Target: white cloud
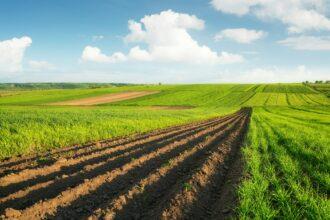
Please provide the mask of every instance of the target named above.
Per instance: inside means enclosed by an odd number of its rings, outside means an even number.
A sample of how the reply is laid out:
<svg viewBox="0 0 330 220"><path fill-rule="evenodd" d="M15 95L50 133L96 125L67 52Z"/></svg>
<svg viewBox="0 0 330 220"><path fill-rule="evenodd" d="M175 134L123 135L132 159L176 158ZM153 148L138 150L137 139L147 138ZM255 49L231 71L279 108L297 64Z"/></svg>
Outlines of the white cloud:
<svg viewBox="0 0 330 220"><path fill-rule="evenodd" d="M173 12L171 9L158 14L148 15L144 17L138 22L131 20L128 21L128 26L130 33L123 39L127 43L133 43L146 45L146 49L141 49L141 45L137 45L130 49L128 55L118 52L110 56L104 55L98 47L86 46L82 54L82 60L103 63L114 63L127 60L165 62L172 62L196 64L224 64L235 63L245 61L242 55L225 52L218 53L203 45L199 45L187 31L192 29L197 30L202 30L204 27L204 21L193 15L191 15Z"/></svg>
<svg viewBox="0 0 330 220"><path fill-rule="evenodd" d="M81 57L83 61L89 61L101 63L114 63L124 61L126 60L126 56L122 53L121 52L117 52L113 54L110 56L103 54L99 48L90 46L86 46L84 49Z"/></svg>
<svg viewBox="0 0 330 220"><path fill-rule="evenodd" d="M247 14L250 10L250 7L254 5L256 1L254 0L234 0L236 1L230 0L212 0L211 3L214 8L219 11L221 11L227 13L235 14L240 16L243 15Z"/></svg>
<svg viewBox="0 0 330 220"><path fill-rule="evenodd" d="M318 51L325 50L330 50L330 37L328 36L323 37L309 36L300 36L296 37L290 37L286 39L277 42L280 44L293 48L297 50L320 50Z"/></svg>
<svg viewBox="0 0 330 220"><path fill-rule="evenodd" d="M123 39L127 42L135 42L144 41L146 36L146 35L145 31L142 30L142 26L141 23L136 22L133 20L129 20L128 23L128 28L132 32Z"/></svg>
<svg viewBox="0 0 330 220"><path fill-rule="evenodd" d="M153 58L149 53L148 51L140 49L140 48L141 47L137 46L131 49L129 53L129 57L135 60L142 61L152 61L153 59Z"/></svg>
<svg viewBox="0 0 330 220"><path fill-rule="evenodd" d="M46 61L40 61L30 60L28 63L31 69L31 70L36 71L50 70L54 70L55 68L56 67L52 64Z"/></svg>
<svg viewBox="0 0 330 220"><path fill-rule="evenodd" d="M92 35L92 40L95 41L99 41L105 38L104 37L103 35L94 35L93 37Z"/></svg>
<svg viewBox="0 0 330 220"><path fill-rule="evenodd" d="M30 37L24 36L25 37L18 38L14 38L10 40L0 41L0 72L4 72L8 73L19 72L22 70L22 62L24 55L25 50L32 44L32 40Z"/></svg>
<svg viewBox="0 0 330 220"><path fill-rule="evenodd" d="M216 10L226 13L236 14L236 15L240 16L248 14L253 14L263 20L278 20L288 26L288 31L292 33L299 33L311 30L330 30L330 20L327 16L327 4L326 0L234 0L212 0L211 3Z"/></svg>
<svg viewBox="0 0 330 220"><path fill-rule="evenodd" d="M138 22L130 20L129 23L129 28L131 32L124 38L126 42L139 42L147 44L147 50L141 50L140 47L136 47L132 48L129 54L129 58L137 60L167 62L184 62L198 64L210 64L221 63L223 64L239 62L243 62L243 57L240 55L231 54L226 52L218 53L213 51L208 47L204 45L199 45L197 41L192 38L188 31L190 29L200 30L204 28L204 21L193 15L178 13L169 10L156 14L146 16Z"/></svg>
<svg viewBox="0 0 330 220"><path fill-rule="evenodd" d="M216 81L221 82L229 82L250 83L267 83L290 82L302 82L307 80L309 81L322 80L326 80L329 78L329 74L327 70L319 70L315 69L311 70L304 66L305 65L301 65L294 68L281 68L277 67L263 68L255 68L234 74L233 72L225 72L218 74L221 76L216 79Z"/></svg>
<svg viewBox="0 0 330 220"><path fill-rule="evenodd" d="M262 37L266 36L266 32L263 31L251 30L243 28L237 28L235 29L227 29L223 30L216 34L215 39L217 41L224 39L222 38L227 38L237 42L240 43L247 44L262 38Z"/></svg>

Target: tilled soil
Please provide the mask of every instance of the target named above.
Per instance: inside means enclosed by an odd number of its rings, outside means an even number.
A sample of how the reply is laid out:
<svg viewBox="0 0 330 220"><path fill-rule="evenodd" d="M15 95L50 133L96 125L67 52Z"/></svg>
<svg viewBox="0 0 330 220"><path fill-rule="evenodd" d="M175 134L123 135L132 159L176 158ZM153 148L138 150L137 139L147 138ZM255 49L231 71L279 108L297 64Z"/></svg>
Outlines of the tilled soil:
<svg viewBox="0 0 330 220"><path fill-rule="evenodd" d="M133 91L131 92L125 92L115 93L98 96L80 99L66 101L60 102L50 103L50 105L67 105L74 106L79 105L88 106L106 103L110 103L115 102L132 99L142 97L148 95L159 93L159 91Z"/></svg>
<svg viewBox="0 0 330 220"><path fill-rule="evenodd" d="M247 128L251 112L250 108L244 108L237 112L227 116L181 126L177 126L144 134L123 138L108 140L81 146L74 146L46 153L42 155L33 155L26 157L12 158L0 163L0 214L2 219L221 219L234 217L237 201L235 189L239 182L242 172L242 161L240 155L240 150Z"/></svg>

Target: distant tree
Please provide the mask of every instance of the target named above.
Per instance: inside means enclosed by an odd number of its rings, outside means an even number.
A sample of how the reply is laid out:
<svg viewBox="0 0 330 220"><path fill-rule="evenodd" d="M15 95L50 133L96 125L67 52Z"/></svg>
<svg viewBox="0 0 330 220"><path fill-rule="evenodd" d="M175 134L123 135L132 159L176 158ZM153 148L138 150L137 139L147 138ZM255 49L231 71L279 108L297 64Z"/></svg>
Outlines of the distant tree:
<svg viewBox="0 0 330 220"><path fill-rule="evenodd" d="M161 81L160 83L159 81L158 85L162 85Z"/></svg>

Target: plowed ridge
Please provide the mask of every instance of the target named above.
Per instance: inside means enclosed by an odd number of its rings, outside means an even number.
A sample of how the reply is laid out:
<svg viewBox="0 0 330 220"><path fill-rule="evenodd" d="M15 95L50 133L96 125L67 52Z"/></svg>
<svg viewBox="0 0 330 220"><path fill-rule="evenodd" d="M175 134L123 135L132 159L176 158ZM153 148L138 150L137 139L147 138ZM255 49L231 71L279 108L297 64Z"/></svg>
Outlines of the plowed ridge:
<svg viewBox="0 0 330 220"><path fill-rule="evenodd" d="M251 112L247 107L235 113L224 117L211 119L203 122L174 127L131 137L104 141L88 145L66 148L43 155L12 159L0 163L0 212L3 219L50 219L54 218L63 219L71 218L76 219L153 219L192 218L196 219L207 218L229 217L233 215L233 209L236 203L235 194L232 189L241 173L239 150L245 135ZM39 163L34 162L41 158L53 158L47 162Z"/></svg>

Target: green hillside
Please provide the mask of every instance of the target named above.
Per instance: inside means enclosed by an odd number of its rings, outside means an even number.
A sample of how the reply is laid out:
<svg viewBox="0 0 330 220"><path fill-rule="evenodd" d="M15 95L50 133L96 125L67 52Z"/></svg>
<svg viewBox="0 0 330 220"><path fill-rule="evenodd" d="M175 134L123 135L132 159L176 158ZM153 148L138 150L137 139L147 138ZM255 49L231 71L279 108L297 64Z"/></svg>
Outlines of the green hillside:
<svg viewBox="0 0 330 220"><path fill-rule="evenodd" d="M293 107L324 106L328 108L329 100L323 93L302 84L228 84L194 85L149 85L115 86L100 88L83 88L87 85L83 84L75 89L68 89L4 90L0 90L0 112L1 120L0 141L0 157L3 157L69 145L151 130L189 121L212 117L232 112L243 106L289 106ZM105 94L128 91L150 91L159 91L159 93L129 100L95 106L83 107L68 107L47 106L47 104L55 102L90 97L94 97ZM153 109L148 106L189 106L194 108L178 110ZM37 85L37 88L44 88L48 85Z"/></svg>
<svg viewBox="0 0 330 220"><path fill-rule="evenodd" d="M0 90L0 105L41 105L54 102L70 100L89 97L118 92L129 91L150 91L160 91L160 93L139 98L103 105L150 106L154 105L167 106L176 105L181 106L210 107L208 106L219 107L259 106L278 106L301 105L328 105L329 101L324 94L316 91L309 87L302 84L278 84L258 85L248 84L244 85L230 84L220 84L218 85L166 85L161 86L157 85L139 86L126 86L89 89L74 89L50 90L8 91Z"/></svg>
<svg viewBox="0 0 330 220"><path fill-rule="evenodd" d="M119 102L111 105L136 105L140 106L159 105L179 105L205 107L209 106L224 107L253 106L268 106L313 105L329 105L329 99L324 94L319 93L304 85L300 84L272 84L270 85L205 85L183 86L179 86L172 88L167 88L161 93L136 99Z"/></svg>

